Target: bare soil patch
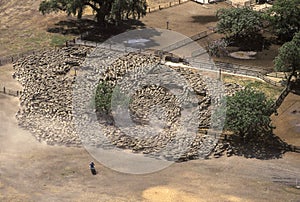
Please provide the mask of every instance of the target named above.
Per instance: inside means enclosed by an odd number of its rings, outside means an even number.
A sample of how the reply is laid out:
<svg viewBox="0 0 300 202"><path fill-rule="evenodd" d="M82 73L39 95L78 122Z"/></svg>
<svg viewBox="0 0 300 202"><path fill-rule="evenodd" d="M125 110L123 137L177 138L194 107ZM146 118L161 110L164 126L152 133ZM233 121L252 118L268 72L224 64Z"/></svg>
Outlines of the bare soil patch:
<svg viewBox="0 0 300 202"><path fill-rule="evenodd" d="M173 7L152 13L146 15L146 16L140 20L148 27L166 29L166 22L169 21L169 29L183 34L187 36L191 36L200 32L205 31L212 27L216 25L217 20L215 16L218 9L226 7L229 7L229 5L225 3L202 5L191 1L178 6Z"/></svg>
<svg viewBox="0 0 300 202"><path fill-rule="evenodd" d="M295 146L300 146L300 96L292 93L289 93L289 94L286 98L283 103L278 110L278 116L274 116L273 119L274 125L275 123L276 128L274 132L279 136L285 141L290 144L297 145Z"/></svg>

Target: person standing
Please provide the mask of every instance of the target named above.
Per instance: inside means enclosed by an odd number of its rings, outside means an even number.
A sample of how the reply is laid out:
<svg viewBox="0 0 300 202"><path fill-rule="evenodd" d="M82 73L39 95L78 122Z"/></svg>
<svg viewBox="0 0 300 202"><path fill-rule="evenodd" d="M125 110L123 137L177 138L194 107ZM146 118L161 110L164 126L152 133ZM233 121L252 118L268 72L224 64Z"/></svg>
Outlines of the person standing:
<svg viewBox="0 0 300 202"><path fill-rule="evenodd" d="M91 162L90 165L90 169L92 174L95 175L97 174L95 167L95 166L94 162Z"/></svg>

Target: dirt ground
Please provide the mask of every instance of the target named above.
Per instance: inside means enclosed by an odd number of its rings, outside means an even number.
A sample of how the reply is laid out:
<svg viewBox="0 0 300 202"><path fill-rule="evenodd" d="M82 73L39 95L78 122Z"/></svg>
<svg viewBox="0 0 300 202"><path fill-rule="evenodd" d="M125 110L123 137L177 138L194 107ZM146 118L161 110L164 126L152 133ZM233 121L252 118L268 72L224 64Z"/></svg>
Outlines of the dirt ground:
<svg viewBox="0 0 300 202"><path fill-rule="evenodd" d="M299 145L300 145L300 96L292 93L290 93L278 110L279 116L277 117L273 117L274 121L274 124L278 127L274 130L276 134L280 134L285 141L290 144Z"/></svg>
<svg viewBox="0 0 300 202"><path fill-rule="evenodd" d="M223 157L219 159L197 160L181 163L176 163L161 171L145 175L135 175L119 173L106 167L99 162L95 162L98 175L94 176L90 174L88 165L93 159L85 149L54 146L50 146L37 142L30 133L18 127L17 122L14 116L18 108L18 98L0 94L0 193L0 201L135 201L161 201L165 202L182 201L190 202L195 201L283 201L291 201L298 202L300 198L300 190L272 181L273 177L289 178L293 179L300 178L300 154L292 153L287 153L280 159L266 160L248 159L241 157ZM278 134L287 141L299 143L298 122L296 122L294 133L284 130L285 123L278 124ZM0 82L9 83L11 87L18 87L17 83L11 78L10 73L0 73ZM276 119L280 119L286 111L293 110L288 103L281 108ZM292 95L288 97L288 102L292 103L299 102L300 98ZM12 66L1 67L4 72L12 72ZM295 116L292 121L300 121Z"/></svg>
<svg viewBox="0 0 300 202"><path fill-rule="evenodd" d="M191 36L201 32L207 30L215 25L217 21L216 15L216 11L220 8L228 7L230 6L224 3L209 5L202 5L195 2L188 2L181 5L158 11L148 14L140 20L148 27L167 29L167 20L169 23L169 29L178 32L187 36Z"/></svg>

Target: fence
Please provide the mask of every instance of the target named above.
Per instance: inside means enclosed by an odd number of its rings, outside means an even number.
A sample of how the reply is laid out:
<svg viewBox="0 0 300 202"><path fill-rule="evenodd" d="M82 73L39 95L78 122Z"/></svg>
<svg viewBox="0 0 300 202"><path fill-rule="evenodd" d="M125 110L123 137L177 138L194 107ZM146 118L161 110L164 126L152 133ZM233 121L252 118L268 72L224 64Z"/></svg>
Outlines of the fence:
<svg viewBox="0 0 300 202"><path fill-rule="evenodd" d="M204 38L213 33L217 30L215 29L217 28L213 27L212 30L208 30L198 33L194 35L189 38L184 39L168 46L164 48L163 47L163 51L167 51L169 52L175 50L179 48L187 45L193 42L201 39ZM192 56L199 55L198 51L194 52L196 53L192 53ZM201 54L203 53L201 50Z"/></svg>
<svg viewBox="0 0 300 202"><path fill-rule="evenodd" d="M200 69L201 68L213 70L220 70L220 69L225 72L237 74L241 74L243 75L256 77L274 86L282 86L281 84L270 79L263 75L267 72L263 72L259 69L263 69L260 67L246 66L244 65L228 63L221 62L215 61L216 68L212 67L211 65L207 65L203 64L203 61L200 61L201 65ZM163 51L167 51L169 52L176 49L189 44L196 40L198 40L207 36L215 31L215 28L213 28L212 31L204 31L192 36L192 37L179 41L164 48L163 47ZM131 51L128 49L127 51L126 47L113 47L113 45L109 44L108 47L103 46L103 43L91 42L93 41L80 40L81 37L66 42L66 46L79 45L94 47L102 46L111 50L121 51L126 52ZM198 52L193 52L192 55L194 57L206 53L205 49L201 50L198 50ZM138 50L134 50L132 51L136 51Z"/></svg>
<svg viewBox="0 0 300 202"><path fill-rule="evenodd" d="M13 63L14 62L21 58L25 57L29 55L34 54L38 51L36 50L29 50L29 51L22 53L12 55L8 56L0 57L0 66L7 64Z"/></svg>
<svg viewBox="0 0 300 202"><path fill-rule="evenodd" d="M22 93L22 91L14 90L8 88L4 86L0 86L0 93L1 93L17 97Z"/></svg>
<svg viewBox="0 0 300 202"><path fill-rule="evenodd" d="M251 76L256 77L272 85L277 86L282 86L281 84L270 79L263 75L265 74L258 69L262 69L259 67L257 67L253 68L253 67L235 64L220 62L215 62L216 66L220 69L227 72L231 73L235 73L242 74L247 76Z"/></svg>
<svg viewBox="0 0 300 202"><path fill-rule="evenodd" d="M177 0L179 1L170 2L162 4L164 5L160 4L158 6L154 7L148 7L147 12L149 13L162 10L163 9L164 9L176 6L187 2L191 0Z"/></svg>
<svg viewBox="0 0 300 202"><path fill-rule="evenodd" d="M291 178L293 177L272 177L272 181L276 183L285 184L283 185L294 187L298 189L300 188L300 179L295 177Z"/></svg>
<svg viewBox="0 0 300 202"><path fill-rule="evenodd" d="M233 7L240 8L246 7L250 7L256 3L256 2L252 0L243 2L233 2L229 0L228 0L225 2Z"/></svg>
<svg viewBox="0 0 300 202"><path fill-rule="evenodd" d="M300 153L300 146L296 146L290 145L291 151L298 153ZM299 182L300 182L300 181L299 180Z"/></svg>
<svg viewBox="0 0 300 202"><path fill-rule="evenodd" d="M283 102L285 98L288 94L290 91L289 87L286 87L281 93L280 95L275 102L273 106L274 109L278 109L278 108Z"/></svg>
<svg viewBox="0 0 300 202"><path fill-rule="evenodd" d="M274 86L282 86L282 84L277 82L273 80L268 78L261 73L258 73L256 76L261 79L270 84Z"/></svg>

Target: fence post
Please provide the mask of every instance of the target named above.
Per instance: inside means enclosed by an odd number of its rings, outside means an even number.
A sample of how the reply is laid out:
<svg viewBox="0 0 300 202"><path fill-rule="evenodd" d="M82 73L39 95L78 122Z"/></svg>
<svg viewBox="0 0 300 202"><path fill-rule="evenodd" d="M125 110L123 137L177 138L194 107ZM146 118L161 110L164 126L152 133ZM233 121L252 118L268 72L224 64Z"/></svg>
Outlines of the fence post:
<svg viewBox="0 0 300 202"><path fill-rule="evenodd" d="M169 1L169 7L173 6L172 5L171 1L170 3Z"/></svg>
<svg viewBox="0 0 300 202"><path fill-rule="evenodd" d="M4 86L3 89L4 94L6 94L6 90Z"/></svg>
<svg viewBox="0 0 300 202"><path fill-rule="evenodd" d="M160 4L159 6L159 10L161 10Z"/></svg>
<svg viewBox="0 0 300 202"><path fill-rule="evenodd" d="M181 0L179 0L179 4L181 4Z"/></svg>
<svg viewBox="0 0 300 202"><path fill-rule="evenodd" d="M150 7L148 11L150 13L151 12Z"/></svg>

